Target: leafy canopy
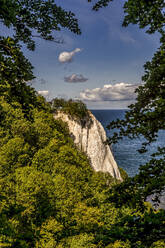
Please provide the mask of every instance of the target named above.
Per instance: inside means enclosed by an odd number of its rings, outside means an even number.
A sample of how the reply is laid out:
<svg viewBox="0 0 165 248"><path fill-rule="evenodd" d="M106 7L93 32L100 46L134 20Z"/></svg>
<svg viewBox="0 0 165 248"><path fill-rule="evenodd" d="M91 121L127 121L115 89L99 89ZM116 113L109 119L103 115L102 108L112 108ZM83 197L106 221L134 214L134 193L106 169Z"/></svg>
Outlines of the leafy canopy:
<svg viewBox="0 0 165 248"><path fill-rule="evenodd" d="M125 17L123 23L124 28L130 24L138 24L140 28L147 28L146 31L148 33L160 32L160 33L164 32L165 22L165 14L164 10L165 4L164 0L134 0L126 0L128 1L124 1L124 3L123 10L124 8ZM108 6L109 3L116 0L100 0L93 6L93 10L98 11L100 8ZM88 0L88 2L92 2L94 0Z"/></svg>
<svg viewBox="0 0 165 248"><path fill-rule="evenodd" d="M62 98L56 98L51 101L51 105L52 109L54 112L61 111L67 114L68 114L69 117L76 120L76 121L80 122L82 126L86 124L88 121L88 124L92 122L92 120L90 117L89 111L86 106L83 102L79 100L75 100L69 99L68 101Z"/></svg>
<svg viewBox="0 0 165 248"><path fill-rule="evenodd" d="M76 19L74 14L70 11L66 11L59 6L55 4L54 0L44 1L46 0L18 0L20 1L14 0L0 0L0 18L3 24L8 27L12 28L14 32L14 38L15 42L21 41L27 44L27 46L30 50L34 50L35 46L34 37L40 37L49 40L57 42L61 42L60 38L54 38L52 31L59 31L63 28L67 28L71 31L77 34L81 33Z"/></svg>
<svg viewBox="0 0 165 248"><path fill-rule="evenodd" d="M141 177L142 184L127 178L125 184L116 184L115 180L108 174L93 171L86 155L76 148L71 138L66 124L53 118L51 105L42 97L37 95L34 89L27 84L34 76L32 72L32 66L22 53L19 41L26 43L29 49L34 49L34 36L38 35L46 39L53 40L52 31L65 27L76 33L80 33L76 20L71 12L66 12L51 0L20 1L12 0L0 0L0 19L3 24L14 29L14 37L0 37L0 247L31 248L63 248L81 248L85 247L96 248L138 247L151 248L165 247L164 231L165 216L163 210L154 211L149 204L142 202L144 198L138 187L145 189L143 181L150 178ZM83 104L71 102L70 106L65 107L70 114L75 114L79 116L86 114L86 108ZM158 167L152 166L153 174ZM112 190L112 185L116 185L116 191ZM112 201L115 197L118 207ZM162 168L165 160L161 160ZM127 201L127 205L123 203L123 199ZM155 186L157 189L157 181L155 180ZM151 186L148 180L146 185ZM163 85L158 85L162 87L160 93L163 89ZM134 196L138 196L138 202ZM139 209L139 204L143 210ZM131 188L129 181L133 186Z"/></svg>
<svg viewBox="0 0 165 248"><path fill-rule="evenodd" d="M157 32L160 34L160 47L153 56L152 60L147 62L144 66L145 73L142 78L143 84L136 89L137 97L135 103L129 106L129 111L126 112L124 120L119 120L111 122L108 126L109 129L118 128L118 132L115 132L113 136L109 139L109 143L114 143L126 136L132 139L143 136L145 140L142 144L141 148L138 152L146 152L152 142L157 140L160 130L165 131L165 50L165 11L164 13L165 4L164 0L127 0L124 4L124 8L125 16L123 22L123 26L127 26L131 23L136 24L141 28L145 28L147 33L151 34ZM156 203L159 199L159 195L165 187L165 147L158 147L158 151L152 155L150 160L147 164L140 167L140 173L125 184L119 186L119 192L125 189L130 196L123 194L123 202L126 203L129 197L134 203L139 201L140 198L144 200L149 195L154 194ZM95 11L104 6L107 6L110 0L100 0L92 7ZM130 191L134 186L135 190ZM121 197L119 201L122 201Z"/></svg>

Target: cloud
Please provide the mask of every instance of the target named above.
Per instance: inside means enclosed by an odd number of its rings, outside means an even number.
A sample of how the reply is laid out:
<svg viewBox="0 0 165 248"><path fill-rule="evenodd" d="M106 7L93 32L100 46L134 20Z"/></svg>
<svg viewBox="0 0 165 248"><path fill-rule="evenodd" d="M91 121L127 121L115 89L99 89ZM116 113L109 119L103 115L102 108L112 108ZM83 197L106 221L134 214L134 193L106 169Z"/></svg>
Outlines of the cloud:
<svg viewBox="0 0 165 248"><path fill-rule="evenodd" d="M39 80L41 84L46 84L46 80L42 78Z"/></svg>
<svg viewBox="0 0 165 248"><path fill-rule="evenodd" d="M55 97L60 98L62 98L66 100L68 100L68 95L67 95L63 93L59 94Z"/></svg>
<svg viewBox="0 0 165 248"><path fill-rule="evenodd" d="M123 43L127 43L132 44L132 45L137 43L137 38L134 33L130 32L131 29L129 27L126 29L123 28L122 25L124 17L124 13L123 8L124 1L119 1L117 5L115 4L117 3L111 3L111 7L107 8L107 11L104 12L104 15L102 15L102 19L105 23L108 28L109 39L112 40L119 40L123 42Z"/></svg>
<svg viewBox="0 0 165 248"><path fill-rule="evenodd" d="M77 53L81 51L81 49L80 48L76 48L76 49L70 52L67 52L65 51L61 53L60 54L58 58L59 62L63 63L67 63L72 62L73 58L73 56Z"/></svg>
<svg viewBox="0 0 165 248"><path fill-rule="evenodd" d="M36 84L37 82L36 78L33 79L27 82L28 84L33 85L31 84Z"/></svg>
<svg viewBox="0 0 165 248"><path fill-rule="evenodd" d="M38 91L38 94L44 96L45 97L49 95L49 91L45 90L41 91Z"/></svg>
<svg viewBox="0 0 165 248"><path fill-rule="evenodd" d="M79 74L81 75L75 74L70 75L72 76L64 77L64 81L70 83L80 83L85 82L89 79L87 77L86 79L83 75Z"/></svg>
<svg viewBox="0 0 165 248"><path fill-rule="evenodd" d="M119 40L125 43L135 44L137 42L134 38L132 34L127 30L123 29L120 24L117 24L112 22L111 27L109 23L109 36L110 40Z"/></svg>
<svg viewBox="0 0 165 248"><path fill-rule="evenodd" d="M46 80L43 78L37 78L33 79L27 83L34 84L38 83L42 84L46 84Z"/></svg>
<svg viewBox="0 0 165 248"><path fill-rule="evenodd" d="M87 89L84 91L80 93L80 99L86 101L91 101L95 102L100 101L124 101L133 100L136 98L136 94L134 92L137 87L137 85L121 82L113 85L109 84L108 85L104 85L103 88Z"/></svg>
<svg viewBox="0 0 165 248"><path fill-rule="evenodd" d="M135 43L136 41L129 32L124 30L118 29L119 30L115 29L116 33L115 31L114 34L112 30L111 35L112 37L113 35L117 38L116 39L118 38L122 41L126 43Z"/></svg>

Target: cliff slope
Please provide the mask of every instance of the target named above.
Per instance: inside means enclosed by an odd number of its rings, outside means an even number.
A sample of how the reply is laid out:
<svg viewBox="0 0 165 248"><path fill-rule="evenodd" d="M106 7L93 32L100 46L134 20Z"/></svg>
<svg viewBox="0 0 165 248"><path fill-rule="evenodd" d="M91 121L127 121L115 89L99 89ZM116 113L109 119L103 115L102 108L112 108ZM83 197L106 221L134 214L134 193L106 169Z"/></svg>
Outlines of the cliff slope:
<svg viewBox="0 0 165 248"><path fill-rule="evenodd" d="M91 165L95 171L99 171L106 172L110 173L113 177L117 179L122 180L119 169L114 158L109 146L104 143L106 140L106 134L104 129L100 122L97 120L91 112L89 112L90 116L90 120L82 122L73 119L68 115L67 114L60 111L58 111L54 116L55 119L61 119L68 124L69 130L72 136L77 147L87 154L90 160L91 164Z"/></svg>

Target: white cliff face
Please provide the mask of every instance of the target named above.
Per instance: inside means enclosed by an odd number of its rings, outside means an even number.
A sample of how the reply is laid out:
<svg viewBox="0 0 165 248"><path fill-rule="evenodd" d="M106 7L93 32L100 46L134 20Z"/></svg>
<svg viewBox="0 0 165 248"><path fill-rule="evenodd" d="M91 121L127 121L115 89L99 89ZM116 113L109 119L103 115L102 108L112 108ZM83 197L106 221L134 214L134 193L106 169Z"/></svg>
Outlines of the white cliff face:
<svg viewBox="0 0 165 248"><path fill-rule="evenodd" d="M92 125L88 122L83 126L75 120L71 120L68 115L62 112L59 112L54 115L55 120L56 119L61 119L68 124L69 130L72 136L73 136L74 142L77 146L80 149L87 154L90 160L91 164L91 165L95 171L100 171L109 173L115 178L122 180L118 167L111 151L109 145L105 145L106 138L106 134L104 129L100 122L96 119L92 113L90 111L90 117L92 121Z"/></svg>

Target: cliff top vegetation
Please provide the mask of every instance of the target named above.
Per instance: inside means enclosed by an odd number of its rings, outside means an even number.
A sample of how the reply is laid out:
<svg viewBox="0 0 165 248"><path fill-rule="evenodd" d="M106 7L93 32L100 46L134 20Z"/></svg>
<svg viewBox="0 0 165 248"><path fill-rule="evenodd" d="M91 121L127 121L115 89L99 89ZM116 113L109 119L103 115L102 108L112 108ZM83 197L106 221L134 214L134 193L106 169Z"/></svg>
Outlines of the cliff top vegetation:
<svg viewBox="0 0 165 248"><path fill-rule="evenodd" d="M88 122L89 123L93 122L92 121L90 117L89 111L86 106L82 101L78 100L71 100L73 99L66 100L62 98L56 98L52 100L51 103L52 110L55 112L60 110L61 111L67 114L70 118L75 120L79 122L83 125L84 125Z"/></svg>

